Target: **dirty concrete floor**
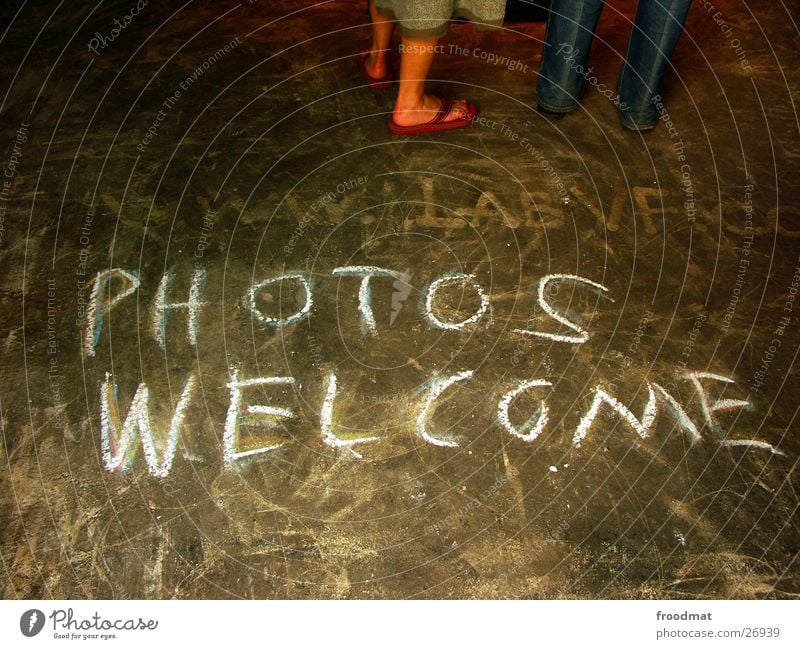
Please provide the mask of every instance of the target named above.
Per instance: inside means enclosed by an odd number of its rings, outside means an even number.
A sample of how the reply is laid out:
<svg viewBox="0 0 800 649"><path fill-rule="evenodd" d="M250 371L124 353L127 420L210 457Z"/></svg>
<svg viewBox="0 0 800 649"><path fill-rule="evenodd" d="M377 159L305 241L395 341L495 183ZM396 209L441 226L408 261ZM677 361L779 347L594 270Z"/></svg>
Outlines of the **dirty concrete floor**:
<svg viewBox="0 0 800 649"><path fill-rule="evenodd" d="M5 598L785 598L800 593L797 474L799 236L797 3L695 2L665 86L666 122L645 136L622 131L610 100L590 87L576 113L552 122L533 110L544 24L514 24L497 33L455 24L432 71L432 91L477 102L483 121L464 131L401 139L385 129L394 94L369 91L358 73L357 54L371 34L362 3L240 2L137 3L120 0L82 7L51 3L3 8L0 234L1 352L0 591ZM591 60L599 79L614 86L635 3L615 1L604 13ZM391 269L401 275L370 280L374 335L359 300L359 277L333 275L334 268L357 265ZM511 399L507 429L497 411L506 393L536 378L542 381ZM292 377L294 383L229 386L256 377ZM155 309L164 275L163 303L186 304L192 290L196 308ZM430 282L452 272L475 276L435 285ZM434 388L459 375L424 412ZM650 427L644 414L652 391L657 414ZM518 330L584 338L577 343ZM535 439L526 432L548 417Z"/></svg>

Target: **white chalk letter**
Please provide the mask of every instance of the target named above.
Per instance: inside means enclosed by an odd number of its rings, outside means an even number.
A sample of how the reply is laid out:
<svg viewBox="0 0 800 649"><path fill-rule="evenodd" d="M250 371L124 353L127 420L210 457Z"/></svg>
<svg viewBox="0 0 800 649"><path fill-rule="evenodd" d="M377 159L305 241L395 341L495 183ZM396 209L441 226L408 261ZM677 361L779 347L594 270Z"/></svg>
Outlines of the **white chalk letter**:
<svg viewBox="0 0 800 649"><path fill-rule="evenodd" d="M351 448L354 445L364 443L375 442L381 439L376 436L345 439L338 437L333 431L333 407L337 391L337 377L332 371L328 376L326 394L320 414L320 427L323 440L326 444L335 448L342 447L347 448L356 457L360 460L363 456Z"/></svg>
<svg viewBox="0 0 800 649"><path fill-rule="evenodd" d="M365 335L372 336L377 334L376 323L372 309L370 283L371 277L384 277L399 280L404 275L397 271L370 266L347 266L335 268L331 274L335 276L351 276L362 277L359 292L359 311L362 329Z"/></svg>
<svg viewBox="0 0 800 649"><path fill-rule="evenodd" d="M243 401L242 388L264 385L294 385L296 380L292 377L262 377L243 380L239 380L238 370L234 369L231 373L231 381L226 385L230 390L231 399L226 418L223 439L223 456L226 465L230 467L238 460L268 452L284 445L283 441L244 451L239 451L239 423L242 416L242 405ZM275 422L275 418L291 418L295 416L291 410L284 408L262 405L249 405L245 410L244 415L261 415L267 418L264 422L272 426Z"/></svg>
<svg viewBox="0 0 800 649"><path fill-rule="evenodd" d="M532 442L540 435L548 420L548 409L543 399L538 409L536 418L532 417L522 426L518 428L511 423L509 416L509 407L513 400L519 395L530 388L544 386L552 386L551 382L541 379L534 379L521 382L518 386L505 394L498 404L498 418L506 431L525 442Z"/></svg>
<svg viewBox="0 0 800 649"><path fill-rule="evenodd" d="M191 346L196 347L199 327L198 320L199 312L206 303L202 300L206 279L206 271L198 268L194 273L187 302L177 303L168 303L174 279L174 272L170 271L163 275L153 304L152 319L153 334L161 349L165 348L166 329L168 315L173 311L185 309L187 313L187 339Z"/></svg>
<svg viewBox="0 0 800 649"><path fill-rule="evenodd" d="M86 329L84 339L84 350L87 356L93 356L102 331L104 318L119 302L133 293L138 289L140 282L138 277L134 274L118 268L100 271L95 277L90 299L86 314ZM112 296L111 292L111 282L114 278L122 280L126 287Z"/></svg>
<svg viewBox="0 0 800 649"><path fill-rule="evenodd" d="M520 334L545 338L560 342L575 343L581 344L587 342L589 338L588 332L579 325L572 322L555 310L546 300L545 291L548 284L553 281L571 280L579 283L583 283L598 289L607 294L609 290L602 285L593 281L576 275L562 274L552 274L541 278L538 287L538 304L550 317L574 331L578 335L566 335L520 329L514 329L513 331ZM611 302L615 301L608 297Z"/></svg>
<svg viewBox="0 0 800 649"><path fill-rule="evenodd" d="M644 409L641 421L624 405L599 387L595 388L595 396L589 409L580 422L573 437L573 445L578 448L586 436L603 403L607 404L613 410L622 417L625 422L644 439L648 437L657 413L656 397L653 388L648 384L648 401Z"/></svg>
<svg viewBox="0 0 800 649"><path fill-rule="evenodd" d="M721 445L731 447L742 446L768 450L777 455L786 455L769 443L756 440L730 440L726 438L727 434L720 426L713 414L718 411L724 411L751 407L750 402L745 400L723 399L711 403L699 379L710 379L719 381L729 384L735 384L735 381L731 378L708 372L699 371L695 372L688 372L684 375L694 386L699 396L701 409L706 422L719 439Z"/></svg>
<svg viewBox="0 0 800 649"><path fill-rule="evenodd" d="M443 379L435 379L431 384L428 394L418 415L417 420L417 431L419 435L429 443L437 446L450 447L458 447L459 445L455 440L442 437L438 437L430 434L427 429L427 422L429 415L434 403L445 390L451 385L455 383L472 377L474 373L472 370L467 370Z"/></svg>
<svg viewBox="0 0 800 649"><path fill-rule="evenodd" d="M296 323L309 314L312 304L312 293L311 280L299 272L290 272L283 275L265 280L251 288L248 294L248 305L251 311L258 320L264 324L278 328L281 328ZM278 318L264 315L257 307L257 296L264 288L273 283L286 281L287 280L293 280L301 283L305 292L305 303L299 311L285 318Z"/></svg>
<svg viewBox="0 0 800 649"><path fill-rule="evenodd" d="M701 442L701 435L695 424L680 405L671 394L666 391L663 387L656 383L652 383L651 386L655 389L657 397L665 403L676 421L685 432L689 438L691 445Z"/></svg>
<svg viewBox="0 0 800 649"><path fill-rule="evenodd" d="M485 314L489 306L489 299L474 276L462 273L448 273L436 279L426 288L423 304L423 316L432 327L445 330L461 330L479 321ZM470 317L458 323L447 323L437 318L433 313L433 302L436 292L444 286L449 284L466 284L474 289L480 298L480 305L476 313Z"/></svg>
<svg viewBox="0 0 800 649"><path fill-rule="evenodd" d="M106 378L101 387L101 447L104 466L109 471L124 469L133 456L137 431L140 436L145 457L150 475L165 479L170 473L174 458L186 409L191 398L195 381L193 373L188 378L172 418L161 460L159 461L149 413L149 390L144 383L139 385L119 433L117 410L116 385L112 383L110 373L106 373Z"/></svg>

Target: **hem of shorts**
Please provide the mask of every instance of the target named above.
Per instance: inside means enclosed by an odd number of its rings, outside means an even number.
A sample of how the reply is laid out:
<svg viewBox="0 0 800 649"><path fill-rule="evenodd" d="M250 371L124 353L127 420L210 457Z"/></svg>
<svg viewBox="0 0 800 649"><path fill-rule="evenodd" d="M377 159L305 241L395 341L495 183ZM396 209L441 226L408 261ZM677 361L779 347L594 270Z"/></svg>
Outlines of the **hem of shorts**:
<svg viewBox="0 0 800 649"><path fill-rule="evenodd" d="M433 28L421 30L412 28L405 25L398 19L392 9L376 6L378 14L395 22L400 25L401 33L404 37L413 40L432 40L441 38L447 35L449 31L449 27L453 19L464 19L469 20L478 31L484 31L501 28L504 24L502 19L495 21L485 21L481 20L470 11L465 9L462 9L454 13L451 18L447 20L441 25Z"/></svg>

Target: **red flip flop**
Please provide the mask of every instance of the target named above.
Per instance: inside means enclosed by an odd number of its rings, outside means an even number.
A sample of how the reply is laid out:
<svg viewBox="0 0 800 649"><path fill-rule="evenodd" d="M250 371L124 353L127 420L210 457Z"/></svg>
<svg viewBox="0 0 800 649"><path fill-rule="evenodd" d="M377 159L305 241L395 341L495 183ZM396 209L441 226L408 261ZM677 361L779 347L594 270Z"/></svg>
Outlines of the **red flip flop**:
<svg viewBox="0 0 800 649"><path fill-rule="evenodd" d="M389 71L382 77L373 77L367 72L366 63L367 58L371 55L371 50L365 50L360 53L360 64L362 76L367 83L368 87L374 90L386 90L391 88L393 84L393 76Z"/></svg>
<svg viewBox="0 0 800 649"><path fill-rule="evenodd" d="M391 116L388 121L388 128L393 134L400 135L411 135L457 129L469 126L473 121L477 113L477 107L468 101L466 103L467 112L466 116L447 121L443 121L451 111L454 102L444 98L440 107L433 119L428 122L422 124L410 126L404 126L398 125Z"/></svg>

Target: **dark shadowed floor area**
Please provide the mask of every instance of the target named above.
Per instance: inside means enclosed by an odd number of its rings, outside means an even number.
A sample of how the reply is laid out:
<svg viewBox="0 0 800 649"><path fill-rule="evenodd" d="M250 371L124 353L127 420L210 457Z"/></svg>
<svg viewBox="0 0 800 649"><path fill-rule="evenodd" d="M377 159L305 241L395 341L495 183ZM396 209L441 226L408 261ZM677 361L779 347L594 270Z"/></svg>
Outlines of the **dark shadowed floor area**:
<svg viewBox="0 0 800 649"><path fill-rule="evenodd" d="M154 2L114 0L91 4L43 2L1 8L0 187L0 594L8 598L786 598L800 594L798 502L798 370L800 298L800 146L797 2L695 1L665 85L663 118L651 134L624 132L611 101L636 2L608 2L590 60L601 87L588 87L577 111L555 122L534 110L544 23L515 23L489 33L454 24L435 62L429 88L445 97L468 97L480 107L479 121L462 131L400 139L386 130L394 93L369 90L359 74L358 52L371 41L365 2Z"/></svg>

